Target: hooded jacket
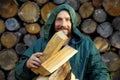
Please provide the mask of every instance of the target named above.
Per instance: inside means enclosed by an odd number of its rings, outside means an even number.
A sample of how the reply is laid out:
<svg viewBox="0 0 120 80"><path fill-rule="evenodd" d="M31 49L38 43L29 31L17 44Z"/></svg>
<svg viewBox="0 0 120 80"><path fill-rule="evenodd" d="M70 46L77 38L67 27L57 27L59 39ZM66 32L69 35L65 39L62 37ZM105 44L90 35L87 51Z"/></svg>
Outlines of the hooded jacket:
<svg viewBox="0 0 120 80"><path fill-rule="evenodd" d="M91 39L82 34L77 28L77 21L76 14L73 8L70 6L66 4L62 4L62 5L57 6L53 11L49 17L47 22L46 23L44 27L44 37L41 37L30 46L25 52L21 58L19 62L16 66L15 71L15 75L17 80L32 80L36 75L30 70L25 67L26 62L33 53L39 52L43 52L45 48L46 45L55 32L54 33L53 25L57 15L61 10L67 10L69 13L71 18L72 26L72 37L68 44L70 46L78 50L78 53L76 54L71 58L69 60L70 66L71 64L72 71L77 79L82 80L110 80L109 74L108 73L107 68L103 61L102 60L99 52L96 48L94 44Z"/></svg>

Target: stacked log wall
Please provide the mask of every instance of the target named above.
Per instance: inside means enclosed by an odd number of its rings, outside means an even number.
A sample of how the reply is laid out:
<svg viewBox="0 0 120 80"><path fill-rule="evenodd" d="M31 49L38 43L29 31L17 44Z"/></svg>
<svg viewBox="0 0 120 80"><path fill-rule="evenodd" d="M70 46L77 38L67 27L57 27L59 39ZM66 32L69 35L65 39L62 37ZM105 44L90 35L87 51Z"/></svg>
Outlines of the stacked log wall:
<svg viewBox="0 0 120 80"><path fill-rule="evenodd" d="M15 64L17 63L24 52L36 39L43 36L44 30L43 32L44 25L53 9L58 5L65 3L68 4L73 7L76 12L78 20L77 22L77 26L80 31L84 34L92 39L100 53L102 58L107 66L111 76L111 80L120 80L120 75L119 77L120 69L120 0L0 0L0 80L15 80L14 73Z"/></svg>

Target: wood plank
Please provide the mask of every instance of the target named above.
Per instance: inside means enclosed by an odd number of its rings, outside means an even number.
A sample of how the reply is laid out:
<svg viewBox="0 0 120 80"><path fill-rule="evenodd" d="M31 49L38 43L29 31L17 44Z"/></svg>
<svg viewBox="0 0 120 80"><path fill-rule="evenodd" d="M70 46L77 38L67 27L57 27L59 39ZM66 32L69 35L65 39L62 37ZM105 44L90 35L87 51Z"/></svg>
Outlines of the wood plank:
<svg viewBox="0 0 120 80"><path fill-rule="evenodd" d="M60 31L56 33L55 33L51 39L49 41L46 46L45 51L44 49L43 54L44 55L40 56L40 60L43 62L49 58L51 56L58 52L58 49L59 51L61 47L68 41L68 37L61 31ZM34 69L33 67L32 71L36 73L37 75L38 73L38 71L42 68L43 69L43 67L40 67L40 69ZM44 71L45 70L41 71L44 72L47 70Z"/></svg>
<svg viewBox="0 0 120 80"><path fill-rule="evenodd" d="M52 73L65 63L67 61L75 54L78 53L76 52L78 51L73 48L69 46L65 46L64 48L55 54L53 55L49 58L43 63L40 65L43 67L48 71L51 73ZM44 75L48 75L48 73L44 74L41 72L40 73Z"/></svg>
<svg viewBox="0 0 120 80"><path fill-rule="evenodd" d="M49 80L65 80L65 79L67 75L70 71L71 70L71 66L70 66L69 62L67 62L65 63L52 74L50 75Z"/></svg>

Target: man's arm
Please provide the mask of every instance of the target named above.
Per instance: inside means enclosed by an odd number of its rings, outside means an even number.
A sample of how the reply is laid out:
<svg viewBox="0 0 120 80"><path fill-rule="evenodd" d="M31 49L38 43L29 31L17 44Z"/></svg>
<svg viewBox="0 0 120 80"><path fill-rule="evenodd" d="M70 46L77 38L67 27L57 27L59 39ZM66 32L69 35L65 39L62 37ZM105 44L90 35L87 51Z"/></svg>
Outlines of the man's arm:
<svg viewBox="0 0 120 80"><path fill-rule="evenodd" d="M110 80L110 77L106 66L102 59L98 50L96 48L94 44L92 47L91 45L91 52L89 57L90 59L89 58L89 63L88 70L89 80Z"/></svg>

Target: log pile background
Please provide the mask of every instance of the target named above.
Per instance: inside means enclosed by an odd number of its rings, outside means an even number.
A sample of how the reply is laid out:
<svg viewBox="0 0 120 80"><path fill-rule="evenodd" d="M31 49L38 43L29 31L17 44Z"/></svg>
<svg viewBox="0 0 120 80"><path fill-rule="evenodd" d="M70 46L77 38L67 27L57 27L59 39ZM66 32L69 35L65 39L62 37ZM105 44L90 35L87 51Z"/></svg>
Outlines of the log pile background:
<svg viewBox="0 0 120 80"><path fill-rule="evenodd" d="M70 5L75 9L78 19L78 27L80 31L92 39L97 47L101 53L101 57L102 57L107 66L111 76L111 80L120 80L120 75L119 77L120 71L120 0L0 0L0 80L15 80L14 75L14 69L15 65L19 60L20 57L29 46L37 39L42 36L44 36L43 34L44 30L43 32L44 25L51 12L56 6L61 4L66 3Z"/></svg>

